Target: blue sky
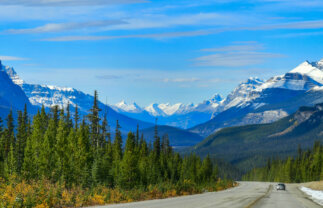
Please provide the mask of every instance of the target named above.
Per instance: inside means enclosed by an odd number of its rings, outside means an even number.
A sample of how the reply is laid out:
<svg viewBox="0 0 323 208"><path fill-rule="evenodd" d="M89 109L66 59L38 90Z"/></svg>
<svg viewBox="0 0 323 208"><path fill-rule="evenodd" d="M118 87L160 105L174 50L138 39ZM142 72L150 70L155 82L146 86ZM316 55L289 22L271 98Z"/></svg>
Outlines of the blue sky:
<svg viewBox="0 0 323 208"><path fill-rule="evenodd" d="M285 73L305 60L315 61L323 58L323 1L265 0L248 0L244 1L226 0L172 0L146 0L0 0L0 57L6 65L14 66L21 77L28 82L73 87L88 93L98 90L101 100L113 104L121 100L134 101L141 105L147 105L154 102L187 103L197 103L209 98L216 93L226 95L240 82L251 76L266 79L272 76Z"/></svg>

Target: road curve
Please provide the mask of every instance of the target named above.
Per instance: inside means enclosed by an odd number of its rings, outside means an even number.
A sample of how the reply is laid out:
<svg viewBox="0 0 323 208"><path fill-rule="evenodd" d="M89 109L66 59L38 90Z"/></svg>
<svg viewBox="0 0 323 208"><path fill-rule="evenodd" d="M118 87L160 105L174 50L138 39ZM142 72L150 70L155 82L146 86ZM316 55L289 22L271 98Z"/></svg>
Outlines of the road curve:
<svg viewBox="0 0 323 208"><path fill-rule="evenodd" d="M269 187L275 185L274 183L258 182L241 182L238 187L218 192L212 192L201 194L186 196L164 199L152 200L121 204L117 204L102 206L94 206L97 208L215 208L213 207L220 208L273 208L279 207L290 208L316 208L321 207L310 200L299 190L297 184L287 184L287 191L277 191Z"/></svg>

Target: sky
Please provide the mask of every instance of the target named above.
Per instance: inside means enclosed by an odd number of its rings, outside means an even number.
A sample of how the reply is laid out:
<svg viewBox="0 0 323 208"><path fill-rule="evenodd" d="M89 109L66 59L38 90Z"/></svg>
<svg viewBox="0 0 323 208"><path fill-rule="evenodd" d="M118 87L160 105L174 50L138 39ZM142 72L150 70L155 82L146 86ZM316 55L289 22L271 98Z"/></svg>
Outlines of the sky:
<svg viewBox="0 0 323 208"><path fill-rule="evenodd" d="M0 0L0 58L5 65L13 66L22 79L29 83L46 84L75 88L90 94L97 89L101 100L113 104L123 100L129 103L135 102L144 107L152 103L198 103L210 98L217 93L225 96L241 82L250 77L265 79L288 72L299 64L306 60L317 61L323 58L323 0L302 1L288 0L248 0L242 1L226 0L66 0Z"/></svg>

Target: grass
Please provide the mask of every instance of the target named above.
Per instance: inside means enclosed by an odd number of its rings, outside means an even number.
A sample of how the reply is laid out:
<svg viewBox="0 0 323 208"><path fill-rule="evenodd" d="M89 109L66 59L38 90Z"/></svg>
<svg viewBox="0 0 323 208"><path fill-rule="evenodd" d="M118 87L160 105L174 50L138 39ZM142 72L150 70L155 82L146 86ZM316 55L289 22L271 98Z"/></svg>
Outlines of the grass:
<svg viewBox="0 0 323 208"><path fill-rule="evenodd" d="M307 183L305 186L306 187L310 188L314 190L319 190L323 191L323 180L321 181L316 181Z"/></svg>
<svg viewBox="0 0 323 208"><path fill-rule="evenodd" d="M130 202L165 198L202 193L206 191L219 191L236 186L237 185L234 181L220 179L216 182L203 185L198 185L188 180L184 180L182 183L178 184L163 183L154 185L150 185L146 188L137 187L130 190L124 190L117 188L113 189L98 185L98 186L91 188L73 187L68 189L62 184L53 184L46 180L29 182L16 180L9 182L0 178L0 207L13 208L30 208L34 207L39 208L56 208L79 207Z"/></svg>

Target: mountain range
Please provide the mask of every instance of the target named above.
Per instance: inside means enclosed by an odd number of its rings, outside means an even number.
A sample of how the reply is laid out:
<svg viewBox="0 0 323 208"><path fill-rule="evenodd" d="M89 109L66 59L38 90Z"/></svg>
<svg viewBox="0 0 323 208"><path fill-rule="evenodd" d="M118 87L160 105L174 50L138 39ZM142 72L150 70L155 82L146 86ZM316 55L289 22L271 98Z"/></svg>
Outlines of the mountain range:
<svg viewBox="0 0 323 208"><path fill-rule="evenodd" d="M151 122L157 117L159 124L172 126L186 129L203 137L205 137L225 127L236 126L240 126L249 124L270 123L294 113L300 106L308 105L312 105L323 102L323 59L317 62L313 62L305 61L292 70L282 75L275 76L265 81L252 77L242 82L225 98L217 94L212 98L196 105L186 105L179 103L173 105L167 104L159 104L155 103L145 107L139 107L136 103L128 104L123 101L113 106L115 110L128 116L134 118Z"/></svg>
<svg viewBox="0 0 323 208"><path fill-rule="evenodd" d="M186 129L209 120L218 112L217 108L223 100L222 96L216 93L212 98L204 101L196 105L192 104L186 105L182 103L177 103L173 105L166 103L157 104L157 103L150 104L150 105L145 107L141 107L135 103L127 104L124 100L112 106L113 109L132 118L152 122L154 122L157 117L158 119L158 124L172 126L181 128Z"/></svg>
<svg viewBox="0 0 323 208"><path fill-rule="evenodd" d="M28 104L30 108L38 108L43 105L47 108L57 105L65 108L69 103L70 105L72 113L77 104L80 114L84 116L89 113L89 110L92 106L94 98L93 96L73 88L61 87L48 85L30 84L20 78L12 67L4 66L0 61L0 71L6 82L1 80L0 96L0 100L6 99L7 103L4 107L10 108L7 106L13 105L14 109L19 110L23 110L24 103ZM116 120L118 120L122 128L122 132L126 133L137 128L137 124L142 129L153 126L153 124L139 120L134 119L122 114L118 113L109 106L99 102L99 107L102 109L101 114L107 113L108 121L112 131L113 131L116 124ZM7 114L4 108L3 108L2 118Z"/></svg>
<svg viewBox="0 0 323 208"><path fill-rule="evenodd" d="M322 104L318 104L313 107L301 107L294 113L275 122L267 124L257 124L224 128L209 136L190 150L202 156L209 154L217 158L222 159L234 165L240 169L246 171L256 166L263 165L270 158L284 158L297 154L298 146L305 150L313 146L315 141L319 141L323 142L323 102Z"/></svg>
<svg viewBox="0 0 323 208"><path fill-rule="evenodd" d="M312 105L323 102L323 60L316 62L304 62L289 72L283 75L273 77L266 81L262 81L256 78L252 78L242 83L221 102L217 109L220 112L210 120L189 129L192 132L197 133L203 136L207 136L225 127L246 125L251 124L270 123L294 113L300 106L305 106Z"/></svg>
<svg viewBox="0 0 323 208"><path fill-rule="evenodd" d="M141 107L135 103L129 104L123 101L115 105L109 105L99 102L99 106L102 110L102 114L107 112L109 123L113 130L117 119L119 120L124 134L131 130L135 130L139 123L140 130L153 127L157 117L162 129L167 129L166 125L174 127L170 129L170 141L177 146L182 140L184 145L193 145L200 141L202 138L210 135L225 127L238 126L253 124L271 123L292 114L301 106L312 105L323 102L323 60L316 62L311 62L305 61L294 69L285 74L273 77L265 81L258 78L251 78L241 83L225 98L217 94L213 97L195 105L193 104L186 105L179 103L172 105L168 103L164 104L159 104L155 103L145 107ZM1 68L2 85L0 91L0 115L3 117L8 111L8 109L19 110L25 103L33 109L38 108L43 105L48 108L54 105L65 107L69 103L72 109L77 105L82 115L86 115L91 107L93 100L93 96L73 88L60 87L47 85L29 84L22 80L17 74L12 67L3 66L0 62ZM150 135L150 130L145 131Z"/></svg>

